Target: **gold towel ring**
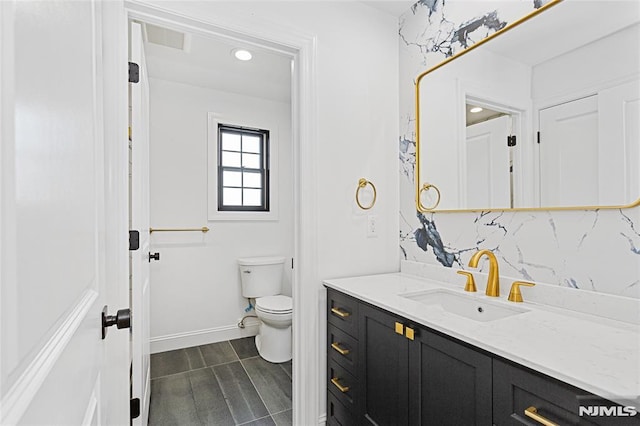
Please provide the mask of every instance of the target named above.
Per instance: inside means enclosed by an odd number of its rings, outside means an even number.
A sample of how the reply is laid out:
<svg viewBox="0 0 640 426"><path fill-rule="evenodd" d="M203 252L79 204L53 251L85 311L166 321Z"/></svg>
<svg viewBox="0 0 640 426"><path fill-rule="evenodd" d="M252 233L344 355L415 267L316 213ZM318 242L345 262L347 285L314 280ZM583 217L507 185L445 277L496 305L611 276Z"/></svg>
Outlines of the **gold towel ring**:
<svg viewBox="0 0 640 426"><path fill-rule="evenodd" d="M369 181L364 178L360 178L358 184L357 191L356 189L355 199L357 204L361 209L366 210L371 209L374 205L376 201L377 195L376 187L373 183ZM373 199L369 206L363 206L360 202L359 197L359 193L361 189L368 185L372 186L373 192Z"/></svg>
<svg viewBox="0 0 640 426"><path fill-rule="evenodd" d="M418 203L419 210L423 212L433 210L438 207L441 197L439 189L433 184L425 183L419 191L418 194L417 205ZM437 197L435 202L433 206L429 207L425 207L422 203L421 199L421 195L423 191L427 191L432 188L436 191Z"/></svg>

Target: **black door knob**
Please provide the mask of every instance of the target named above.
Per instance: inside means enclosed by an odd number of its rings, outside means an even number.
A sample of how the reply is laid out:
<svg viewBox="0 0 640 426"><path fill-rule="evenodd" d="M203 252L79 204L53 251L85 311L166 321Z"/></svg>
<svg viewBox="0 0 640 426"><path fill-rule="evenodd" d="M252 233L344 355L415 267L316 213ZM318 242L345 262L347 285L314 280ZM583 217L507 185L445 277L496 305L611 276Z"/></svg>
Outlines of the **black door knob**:
<svg viewBox="0 0 640 426"><path fill-rule="evenodd" d="M150 253L149 251L149 261L150 263L152 259L153 260L159 261L160 257L160 253L158 252L154 253Z"/></svg>
<svg viewBox="0 0 640 426"><path fill-rule="evenodd" d="M131 324L131 313L130 309L122 309L117 311L116 315L107 315L108 307L104 306L101 317L102 327L102 339L105 339L107 332L107 328L115 325L119 329L126 328L130 328Z"/></svg>

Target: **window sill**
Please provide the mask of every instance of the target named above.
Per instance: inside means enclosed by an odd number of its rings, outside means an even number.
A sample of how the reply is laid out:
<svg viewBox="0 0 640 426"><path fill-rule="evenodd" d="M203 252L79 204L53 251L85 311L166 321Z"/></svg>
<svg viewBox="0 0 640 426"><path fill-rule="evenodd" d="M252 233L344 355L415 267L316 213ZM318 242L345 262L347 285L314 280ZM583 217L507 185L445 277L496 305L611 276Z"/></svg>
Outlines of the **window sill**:
<svg viewBox="0 0 640 426"><path fill-rule="evenodd" d="M275 211L263 212L245 211L219 211L210 211L208 215L208 221L279 221L278 213Z"/></svg>

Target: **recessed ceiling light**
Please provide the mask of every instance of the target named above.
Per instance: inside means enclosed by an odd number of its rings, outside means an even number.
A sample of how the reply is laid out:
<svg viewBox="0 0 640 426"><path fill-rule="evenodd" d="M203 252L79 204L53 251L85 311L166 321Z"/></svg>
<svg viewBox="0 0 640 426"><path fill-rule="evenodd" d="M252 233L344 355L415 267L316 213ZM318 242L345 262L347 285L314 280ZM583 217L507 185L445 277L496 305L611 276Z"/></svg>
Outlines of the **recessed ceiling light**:
<svg viewBox="0 0 640 426"><path fill-rule="evenodd" d="M248 61L252 59L252 54L248 50L242 49L235 49L231 51L235 58L242 61Z"/></svg>
<svg viewBox="0 0 640 426"><path fill-rule="evenodd" d="M482 109L484 108L478 107L474 107L469 110L472 113L478 113L484 110Z"/></svg>

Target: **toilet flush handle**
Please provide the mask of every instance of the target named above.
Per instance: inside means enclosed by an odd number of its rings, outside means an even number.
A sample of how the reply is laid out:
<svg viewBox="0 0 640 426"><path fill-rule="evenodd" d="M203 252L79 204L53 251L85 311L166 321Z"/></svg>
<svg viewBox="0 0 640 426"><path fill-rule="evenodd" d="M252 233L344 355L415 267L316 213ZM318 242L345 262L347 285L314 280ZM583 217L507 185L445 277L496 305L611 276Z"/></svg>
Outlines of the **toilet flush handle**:
<svg viewBox="0 0 640 426"><path fill-rule="evenodd" d="M248 274L252 273L251 272L251 270L243 270L243 273Z"/></svg>

